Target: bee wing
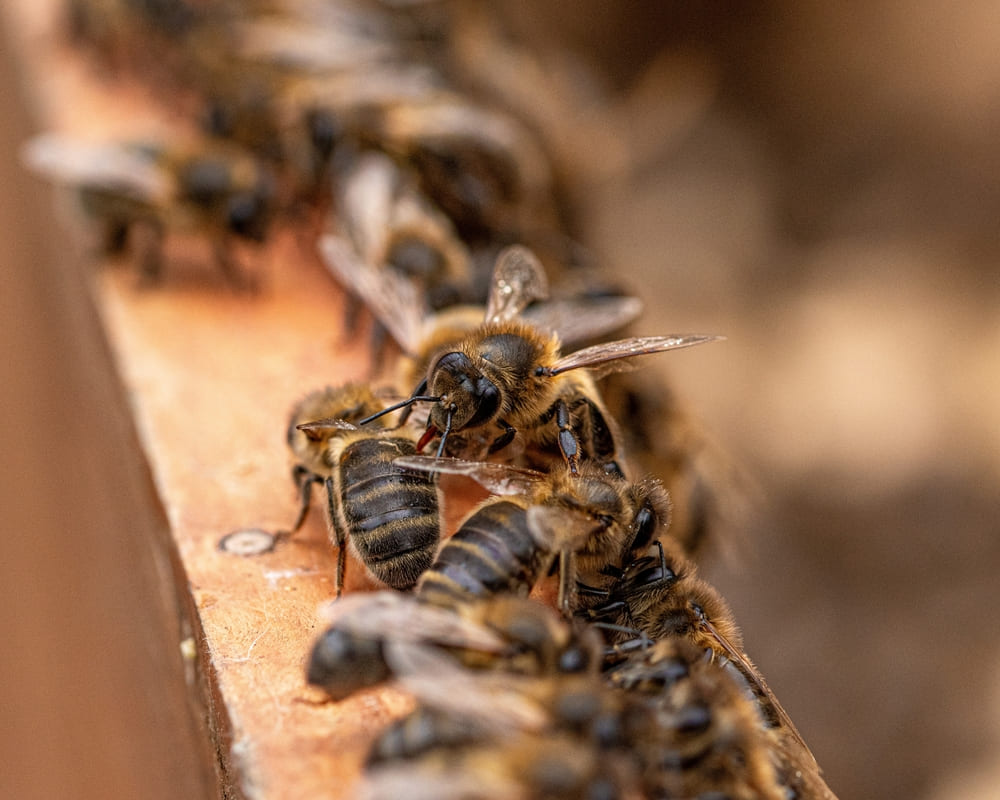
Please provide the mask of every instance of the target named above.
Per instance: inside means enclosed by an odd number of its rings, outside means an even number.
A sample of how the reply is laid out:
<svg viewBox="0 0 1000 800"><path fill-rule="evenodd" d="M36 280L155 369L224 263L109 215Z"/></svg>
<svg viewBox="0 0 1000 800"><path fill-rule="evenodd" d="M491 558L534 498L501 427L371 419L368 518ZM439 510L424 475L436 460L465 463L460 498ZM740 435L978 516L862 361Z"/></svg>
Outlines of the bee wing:
<svg viewBox="0 0 1000 800"><path fill-rule="evenodd" d="M801 747L810 763L816 765L815 758L789 716L767 684L762 675L749 659L732 644L727 637L706 620L702 620L701 625L703 629L725 654L725 656L745 680L749 683L755 702L764 703L770 706L780 727L784 728Z"/></svg>
<svg viewBox="0 0 1000 800"><path fill-rule="evenodd" d="M622 296L602 298L575 298L555 299L527 308L521 316L535 326L557 334L562 344L568 346L597 339L621 328L638 318L642 311L643 303L637 298Z"/></svg>
<svg viewBox="0 0 1000 800"><path fill-rule="evenodd" d="M269 20L261 19L237 25L240 54L255 60L268 62L288 69L322 72L356 70L365 65L388 60L394 52L389 44L372 36L363 35L359 29L358 19L343 19L340 25L306 25L300 22L273 19ZM345 23L355 23L349 27Z"/></svg>
<svg viewBox="0 0 1000 800"><path fill-rule="evenodd" d="M541 481L545 479L545 475L541 472L500 463L469 461L463 459L414 455L396 458L393 463L402 467L426 472L443 473L466 476L475 480L492 493L499 495L520 495L530 492Z"/></svg>
<svg viewBox="0 0 1000 800"><path fill-rule="evenodd" d="M308 435L311 433L320 433L331 429L335 430L352 431L359 430L359 427L345 420L337 418L324 418L319 420L311 421L297 425L296 429L304 432Z"/></svg>
<svg viewBox="0 0 1000 800"><path fill-rule="evenodd" d="M359 297L404 351L412 355L419 344L424 318L426 314L423 298L416 284L391 269L376 269L364 263L356 254L348 242L331 234L326 234L319 239L319 251L329 271L344 287Z"/></svg>
<svg viewBox="0 0 1000 800"><path fill-rule="evenodd" d="M666 336L636 337L604 343L576 351L561 358L548 370L548 374L555 375L578 368L590 368L643 355L688 347L723 339L726 337L707 335L672 335ZM595 371L601 376L629 368L624 364L615 364Z"/></svg>
<svg viewBox="0 0 1000 800"><path fill-rule="evenodd" d="M443 651L409 642L392 642L386 649L386 658L394 674L405 688L424 705L452 716L473 721L491 735L500 735L517 731L539 731L545 726L547 715L542 707L528 696L524 688L525 681L509 674L496 672L474 672L465 668L453 657Z"/></svg>
<svg viewBox="0 0 1000 800"><path fill-rule="evenodd" d="M548 294L548 282L542 265L530 250L520 245L514 245L504 249L499 255L495 264L485 317L485 323L496 323L509 321L520 314L531 302L546 298Z"/></svg>
<svg viewBox="0 0 1000 800"><path fill-rule="evenodd" d="M104 189L127 195L136 199L153 203L166 201L174 192L174 182L162 168L151 162L149 157L122 144L88 142L55 133L45 133L31 139L23 146L21 157L26 166L56 183L65 184L80 188Z"/></svg>
<svg viewBox="0 0 1000 800"><path fill-rule="evenodd" d="M391 641L409 642L459 647L493 653L503 652L507 647L506 642L495 632L470 620L465 619L452 611L420 602L414 596L390 591L346 595L326 606L321 613L331 625L348 631L373 637L381 636Z"/></svg>

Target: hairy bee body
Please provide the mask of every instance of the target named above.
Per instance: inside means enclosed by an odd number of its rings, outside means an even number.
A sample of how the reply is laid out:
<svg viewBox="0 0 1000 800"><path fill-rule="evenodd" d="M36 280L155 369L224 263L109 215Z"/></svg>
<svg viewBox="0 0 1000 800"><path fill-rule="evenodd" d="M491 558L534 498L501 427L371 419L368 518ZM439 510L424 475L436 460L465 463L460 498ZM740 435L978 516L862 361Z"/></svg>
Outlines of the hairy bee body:
<svg viewBox="0 0 1000 800"><path fill-rule="evenodd" d="M670 502L654 479L632 482L586 461L576 475L562 464L547 474L501 464L421 457L400 460L399 465L417 470L433 470L472 477L488 489L504 496L487 499L464 519L452 537L444 542L433 565L422 577L417 592L419 598L446 606L479 600L502 594L527 595L558 558L559 602L563 610L590 604L613 579L606 566L627 563L667 529ZM578 592L578 584L586 587L586 593Z"/></svg>
<svg viewBox="0 0 1000 800"><path fill-rule="evenodd" d="M275 179L270 169L241 148L214 140L204 140L185 147L167 143L121 141L94 143L52 133L38 136L25 147L24 156L27 165L57 183L75 189L83 213L103 228L105 254L114 254L124 249L133 228L142 227L153 238L136 258L145 278L153 280L161 275L164 236L174 232L204 235L213 247L216 261L233 283L244 282L230 250L237 241L259 245L265 240L278 204Z"/></svg>
<svg viewBox="0 0 1000 800"><path fill-rule="evenodd" d="M527 594L538 578L545 557L528 526L525 503L508 500L499 500L483 505L463 522L456 533L443 544L435 560L421 578L416 593L421 599L441 605L450 605L472 599L479 599L502 593Z"/></svg>
<svg viewBox="0 0 1000 800"><path fill-rule="evenodd" d="M393 464L395 458L416 453L414 440L405 430L389 431L378 420L373 428L358 428L354 424L385 406L365 384L350 384L318 390L306 396L292 411L286 437L294 458L293 477L301 492L300 510L292 531L300 528L308 512L313 483L325 484L331 541L338 547L337 588L342 586L346 547L350 547L378 583L398 589L410 589L432 561L440 536L440 518L436 484L432 476L401 469Z"/></svg>
<svg viewBox="0 0 1000 800"><path fill-rule="evenodd" d="M379 735L368 754L365 765L368 770L381 764L416 758L432 750L471 745L481 740L475 725L453 715L436 711L425 706L419 706L412 713L393 723Z"/></svg>
<svg viewBox="0 0 1000 800"><path fill-rule="evenodd" d="M675 643L667 646L694 648L710 664L723 672L753 707L757 724L767 737L767 746L783 792L776 797L788 796L831 800L834 796L825 783L813 756L801 736L758 670L743 651L741 636L727 604L713 587L697 577L693 563L682 554L678 544L666 541L658 543L659 556L644 556L637 559L624 570L607 595L605 602L587 612L590 619L606 626L607 637L613 645L610 651L627 662L651 642ZM626 665L620 675L629 673Z"/></svg>
<svg viewBox="0 0 1000 800"><path fill-rule="evenodd" d="M381 583L397 589L410 589L430 565L440 537L440 521L436 487L432 479L401 470L392 463L396 458L416 453L412 439L384 434L374 437L365 432L339 439L332 448L331 459L333 463L330 514L338 545L347 542L365 565L371 575Z"/></svg>
<svg viewBox="0 0 1000 800"><path fill-rule="evenodd" d="M720 666L704 659L702 650L686 640L673 638L662 640L644 650L634 652L627 661L605 675L610 685L626 692L630 700L647 712L640 716L643 735L635 737L637 753L644 764L644 787L648 796L661 797L721 796L737 800L783 800L786 796L777 773L767 732L761 725L754 703L743 694L742 687Z"/></svg>

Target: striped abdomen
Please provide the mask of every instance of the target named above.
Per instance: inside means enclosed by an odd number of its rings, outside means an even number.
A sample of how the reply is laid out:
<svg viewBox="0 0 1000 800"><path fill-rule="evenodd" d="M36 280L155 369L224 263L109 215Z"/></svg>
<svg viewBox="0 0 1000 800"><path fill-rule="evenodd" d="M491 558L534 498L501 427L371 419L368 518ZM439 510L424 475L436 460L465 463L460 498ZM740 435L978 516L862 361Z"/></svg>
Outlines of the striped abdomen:
<svg viewBox="0 0 1000 800"><path fill-rule="evenodd" d="M483 506L465 521L457 532L445 542L433 564L423 577L417 589L418 596L427 601L445 605L472 599L484 599L500 593L527 594L539 576L544 556L528 529L525 509L511 501L501 500Z"/></svg>
<svg viewBox="0 0 1000 800"><path fill-rule="evenodd" d="M392 463L396 457L415 454L415 445L406 438L361 438L344 448L339 459L339 501L346 532L359 556L373 576L392 588L405 589L412 587L431 563L440 537L440 523L437 494L433 478L429 475L401 469Z"/></svg>

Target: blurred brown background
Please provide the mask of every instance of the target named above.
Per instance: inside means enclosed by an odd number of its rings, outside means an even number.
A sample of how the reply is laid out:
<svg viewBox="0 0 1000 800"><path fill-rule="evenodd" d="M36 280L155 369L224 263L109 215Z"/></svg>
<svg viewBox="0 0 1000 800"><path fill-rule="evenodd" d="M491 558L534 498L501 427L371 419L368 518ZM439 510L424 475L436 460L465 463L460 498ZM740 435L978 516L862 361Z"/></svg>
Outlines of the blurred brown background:
<svg viewBox="0 0 1000 800"><path fill-rule="evenodd" d="M1000 52L1000 9L995 4L770 2L749 4L586 2L538 4L509 0L515 26L542 51L572 55L596 78L593 122L629 136L628 156L581 168L582 217L590 245L648 301L644 330L726 333L728 342L663 359L680 392L756 487L757 512L732 532L734 543L705 570L732 604L750 652L811 746L840 798L988 798L1000 781L1000 642L995 575L1000 567ZM115 780L127 795L191 797L207 791L197 725L185 704L179 657L158 632L171 629L173 599L159 593L164 567L127 530L159 526L140 466L114 457L132 445L129 424L106 410L120 405L91 311L79 306L80 289L53 260L44 202L13 172L13 149L29 128L16 122L10 65L3 62L4 141L0 225L8 242L3 268L3 470L0 492L8 523L2 550L3 728L0 796L105 796Z"/></svg>
<svg viewBox="0 0 1000 800"><path fill-rule="evenodd" d="M728 342L661 360L681 393L757 487L758 511L746 525L734 527L732 551L705 570L729 600L744 631L747 648L809 742L841 800L868 798L993 798L1000 783L1000 589L1000 168L1000 8L996 4L771 2L748 4L601 2L555 4L550 16L528 3L514 3L541 45L562 36L581 60L599 64L612 94L628 115L628 134L640 158L590 185L585 229L597 249L648 301L643 332L700 331L727 334Z"/></svg>

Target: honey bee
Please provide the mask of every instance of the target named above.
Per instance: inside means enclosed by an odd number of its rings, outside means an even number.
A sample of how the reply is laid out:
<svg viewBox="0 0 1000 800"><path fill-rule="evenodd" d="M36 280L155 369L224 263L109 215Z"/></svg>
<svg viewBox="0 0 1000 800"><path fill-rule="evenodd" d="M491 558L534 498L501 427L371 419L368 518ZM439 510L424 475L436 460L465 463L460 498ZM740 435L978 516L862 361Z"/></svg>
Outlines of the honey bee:
<svg viewBox="0 0 1000 800"><path fill-rule="evenodd" d="M24 161L32 168L57 184L75 188L82 211L103 228L103 247L106 254L113 255L126 247L132 228L143 227L153 238L139 259L141 273L146 281L157 281L162 272L162 240L167 232L193 232L205 235L213 246L215 259L229 280L238 286L248 283L230 253L236 241L260 244L265 240L277 205L276 189L272 174L253 157L227 144L205 142L189 148L154 144L111 142L102 144L86 142L55 134L44 134L32 139L24 149Z"/></svg>
<svg viewBox="0 0 1000 800"><path fill-rule="evenodd" d="M351 163L339 184L338 218L360 260L374 269L392 269L416 283L430 308L436 310L457 304L468 297L469 254L464 245L458 238L450 221L420 192L411 176L385 155L371 152L361 155Z"/></svg>
<svg viewBox="0 0 1000 800"><path fill-rule="evenodd" d="M412 651L401 683L421 703L414 714L389 729L376 743L366 763L366 785L378 787L378 796L387 796L404 770L415 783L417 794L437 792L446 797L486 796L577 797L610 792L613 797L627 788L638 796L640 765L634 753L634 736L650 727L631 718L633 710L641 711L627 696L606 686L591 667L517 674L502 669L472 670L446 652L421 649ZM534 759L521 765L512 783L503 773L507 759L527 756L524 745L530 745ZM554 631L561 639L572 635L570 623L561 620L562 631ZM481 760L491 758L499 768L481 773ZM479 789L469 795L470 780L479 779ZM447 773L438 771L446 763L452 768ZM595 772L592 762L601 765Z"/></svg>
<svg viewBox="0 0 1000 800"><path fill-rule="evenodd" d="M787 796L776 768L770 739L761 725L754 703L745 696L740 684L718 664L705 660L701 649L685 639L668 638L631 654L629 658L604 676L610 685L627 693L632 700L647 711L633 718L641 721L642 735L635 737L635 747L644 766L643 774L646 797L695 797L716 796L744 800L784 800Z"/></svg>
<svg viewBox="0 0 1000 800"><path fill-rule="evenodd" d="M393 465L394 458L415 454L414 438L404 429L361 429L351 423L383 406L367 386L350 384L336 389L324 389L310 394L293 409L286 438L297 461L292 474L300 493L301 505L292 533L300 527L308 511L312 483L323 482L326 488L328 525L332 542L338 549L336 592L341 594L348 546L365 566L370 576L381 584L400 589L411 588L432 560L440 537L440 517L436 484L433 476L416 474Z"/></svg>
<svg viewBox="0 0 1000 800"><path fill-rule="evenodd" d="M604 573L605 565L629 562L665 530L669 523L669 499L655 480L632 482L588 463L574 476L566 466L544 473L503 464L410 456L396 460L397 466L470 477L496 495L476 507L443 544L430 568L422 576L416 588L417 596L429 602L450 605L503 593L527 594L558 559L559 569L558 605L564 612L585 603L591 595L601 596L600 585L610 581ZM575 586L584 577L589 595L580 597Z"/></svg>
<svg viewBox="0 0 1000 800"><path fill-rule="evenodd" d="M605 626L611 644L611 660L631 650L644 649L652 641L681 638L690 642L733 677L744 689L744 694L751 699L777 753L780 772L805 787L821 787L818 793L803 796L832 797L821 778L815 759L788 715L757 669L743 651L740 633L725 602L714 588L697 577L693 563L682 554L679 547L668 540L654 541L657 554L641 556L626 567L608 594L604 604L591 609L586 613L591 621Z"/></svg>
<svg viewBox="0 0 1000 800"><path fill-rule="evenodd" d="M426 662L436 654L448 653L469 669L494 671L531 676L584 672L596 674L601 664L601 642L592 630L566 621L552 609L528 598L506 595L444 606L427 603L415 595L386 592L346 595L330 605L325 612L329 625L313 646L307 665L307 681L338 701L361 689L373 686L391 678L403 680L407 687L415 690L427 671ZM517 706L512 694L507 698L514 713L533 714Z"/></svg>
<svg viewBox="0 0 1000 800"><path fill-rule="evenodd" d="M623 361L642 355L706 343L720 337L697 335L638 337L597 345L560 357L560 338L516 318L531 301L546 296L548 285L540 264L526 248L512 245L498 257L484 323L450 350L436 355L425 378L408 399L379 413L384 413L419 402L431 402L426 430L418 443L418 452L439 435L438 455L445 454L448 438L455 432L495 428L501 432L486 447L488 455L505 449L521 429L535 449L545 455L556 446L574 474L578 472L580 460L591 460L623 475L614 430L588 370L598 369L614 371L623 367Z"/></svg>
<svg viewBox="0 0 1000 800"><path fill-rule="evenodd" d="M580 800L584 798L640 798L639 783L634 761L628 753L603 748L598 744L573 735L547 732L543 734L524 733L506 740L431 748L414 758L380 761L368 767L357 796L366 800L378 800L403 797L425 800Z"/></svg>
<svg viewBox="0 0 1000 800"><path fill-rule="evenodd" d="M534 230L560 229L560 212L554 200L549 167L543 151L531 132L512 117L476 103L445 87L421 95L392 102L356 102L340 109L339 117L348 135L362 146L382 150L400 163L413 167L423 193L432 197L465 242L509 241Z"/></svg>

